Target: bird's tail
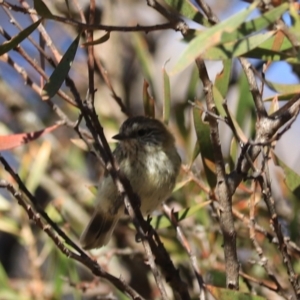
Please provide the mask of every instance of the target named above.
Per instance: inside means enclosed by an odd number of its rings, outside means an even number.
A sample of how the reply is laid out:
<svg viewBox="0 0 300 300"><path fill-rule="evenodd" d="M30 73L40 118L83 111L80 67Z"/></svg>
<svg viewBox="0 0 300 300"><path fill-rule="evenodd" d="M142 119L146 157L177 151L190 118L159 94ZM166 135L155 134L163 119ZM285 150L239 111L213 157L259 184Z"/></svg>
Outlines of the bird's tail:
<svg viewBox="0 0 300 300"><path fill-rule="evenodd" d="M95 211L88 225L82 234L80 238L80 242L83 248L87 250L96 248L100 248L108 243L110 239L119 217L118 215L111 215L103 212L99 211Z"/></svg>

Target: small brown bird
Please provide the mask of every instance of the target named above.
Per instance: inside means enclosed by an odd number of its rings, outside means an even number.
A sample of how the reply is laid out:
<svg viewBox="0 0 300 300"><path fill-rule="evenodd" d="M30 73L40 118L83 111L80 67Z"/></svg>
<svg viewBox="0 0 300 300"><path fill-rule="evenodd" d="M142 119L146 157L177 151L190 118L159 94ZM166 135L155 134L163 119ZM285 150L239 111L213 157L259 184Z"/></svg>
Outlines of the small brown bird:
<svg viewBox="0 0 300 300"><path fill-rule="evenodd" d="M142 116L138 116L129 118L123 123L118 134L112 137L120 142L119 143L113 153L115 159L121 170L129 180L134 192L140 197L141 205L141 212L145 215L150 214L157 206L171 195L173 189L180 169L181 161L180 157L177 152L173 135L168 130L163 123L155 119ZM117 189L109 173L101 181L98 188L97 202L94 213L87 227L82 234L80 241L84 249L90 249L102 247L107 244L119 219L124 213L124 204L122 196L118 194Z"/></svg>

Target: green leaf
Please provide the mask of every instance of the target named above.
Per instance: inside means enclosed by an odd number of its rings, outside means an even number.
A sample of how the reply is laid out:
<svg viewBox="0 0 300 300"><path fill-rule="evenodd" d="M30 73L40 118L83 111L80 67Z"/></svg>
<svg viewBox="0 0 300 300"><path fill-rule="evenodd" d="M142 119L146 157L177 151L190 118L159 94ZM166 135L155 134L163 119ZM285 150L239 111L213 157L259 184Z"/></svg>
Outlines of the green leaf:
<svg viewBox="0 0 300 300"><path fill-rule="evenodd" d="M216 175L214 171L212 170L211 166L215 160L214 155L214 151L211 143L210 136L210 129L208 125L203 122L201 117L202 113L201 111L200 111L196 108L193 109L194 124L197 137L197 143L196 147L200 152L202 159L203 164L208 183L211 189L215 188L216 184Z"/></svg>
<svg viewBox="0 0 300 300"><path fill-rule="evenodd" d="M210 285L206 285L207 289L216 300L262 300L266 300L266 298L250 294L232 290L221 288L214 286Z"/></svg>
<svg viewBox="0 0 300 300"><path fill-rule="evenodd" d="M86 42L81 45L85 47L87 46L100 44L105 42L109 40L110 36L110 32L107 32L107 33L98 39L94 40L90 42Z"/></svg>
<svg viewBox="0 0 300 300"><path fill-rule="evenodd" d="M277 95L277 100L280 101L284 101L289 100L298 93L294 94L296 93L287 93L283 94ZM269 97L264 99L265 102L272 101L273 101L274 96Z"/></svg>
<svg viewBox="0 0 300 300"><path fill-rule="evenodd" d="M277 7L270 10L258 17L249 21L242 23L241 26L231 33L224 32L222 39L222 43L244 39L248 35L255 33L253 32L258 32L273 24L283 13L287 11L289 7L289 3L284 3ZM191 39L194 38L203 32L203 30L199 31L200 30L191 30L187 39Z"/></svg>
<svg viewBox="0 0 300 300"><path fill-rule="evenodd" d="M252 20L246 22L239 28L238 32L243 36L250 34L254 32L257 32L271 25L281 17L283 13L287 11L289 7L289 3L284 3L279 6L272 9L263 14L259 17Z"/></svg>
<svg viewBox="0 0 300 300"><path fill-rule="evenodd" d="M193 68L188 81L187 93L188 99L194 99L197 92L197 87L198 87L200 83L199 78L199 73L197 68L196 65Z"/></svg>
<svg viewBox="0 0 300 300"><path fill-rule="evenodd" d="M288 38L284 37L283 41L281 44L280 48L275 50L273 47L274 43L276 43L276 41L278 33L275 34L277 35L275 35L268 40L262 43L257 49L260 50L267 50L272 51L275 53L282 52L288 50L290 50L292 47L292 45ZM285 55L287 55L286 53Z"/></svg>
<svg viewBox="0 0 300 300"><path fill-rule="evenodd" d="M251 137L254 133L254 124L255 112L255 108L253 100L252 95L249 89L249 85L246 77L244 73L242 73L241 77L240 77L238 85L239 91L239 97L238 104L235 116L236 116L236 120L240 127L243 128L248 117L251 116Z"/></svg>
<svg viewBox="0 0 300 300"><path fill-rule="evenodd" d="M42 0L34 0L34 8L39 15L45 18L53 18L53 15L49 9L46 5Z"/></svg>
<svg viewBox="0 0 300 300"><path fill-rule="evenodd" d="M176 184L173 190L173 193L179 190L187 184L193 180L191 178L187 178L189 179L186 179L180 182L176 183Z"/></svg>
<svg viewBox="0 0 300 300"><path fill-rule="evenodd" d="M286 54L283 52L279 52L271 50L263 49L260 47L257 48L252 50L248 52L247 53L244 57L251 58L259 59L267 61L285 61L291 63L296 64L300 62L299 58L295 57L290 57Z"/></svg>
<svg viewBox="0 0 300 300"><path fill-rule="evenodd" d="M15 36L10 39L12 40L6 41L1 45L0 46L0 56L6 53L12 49L16 47L33 32L39 25L43 19L40 19L34 23L23 30Z"/></svg>
<svg viewBox="0 0 300 300"><path fill-rule="evenodd" d="M226 114L225 111L223 107L223 104L224 98L219 91L215 86L214 84L213 89L213 95L214 101L216 105L219 115L223 116L223 118Z"/></svg>
<svg viewBox="0 0 300 300"><path fill-rule="evenodd" d="M299 199L300 197L300 175L298 174L284 163L283 161L279 159L279 157L274 154L277 163L283 170L285 174L285 182L290 191Z"/></svg>
<svg viewBox="0 0 300 300"><path fill-rule="evenodd" d="M234 170L235 164L237 160L238 150L238 144L235 138L233 137L230 144L229 157L229 163L230 171Z"/></svg>
<svg viewBox="0 0 300 300"><path fill-rule="evenodd" d="M300 84L281 84L266 80L265 81L265 82L269 88L279 93L290 94L298 94L300 91Z"/></svg>
<svg viewBox="0 0 300 300"><path fill-rule="evenodd" d="M172 73L176 73L182 70L188 66L198 56L204 53L208 49L213 46L218 45L219 43L228 41L230 33L234 32L256 7L258 3L256 0L254 3L250 5L247 9L242 11L228 19L204 31L191 41L188 46L175 65L173 69Z"/></svg>
<svg viewBox="0 0 300 300"><path fill-rule="evenodd" d="M132 42L139 61L139 63L142 69L143 73L144 76L149 83L150 86L152 90L154 100L156 98L154 92L153 93L154 89L153 90L154 85L152 77L152 58L150 53L149 52L148 46L146 41L144 37L139 33L134 33Z"/></svg>
<svg viewBox="0 0 300 300"><path fill-rule="evenodd" d="M218 88L218 90L223 98L224 99L226 98L228 90L231 72L232 61L229 59L230 60L225 60L221 63L223 63L223 69L221 72L217 74L214 85L217 90Z"/></svg>
<svg viewBox="0 0 300 300"><path fill-rule="evenodd" d="M199 210L208 205L212 202L210 200L181 210L177 212L174 212L174 216L177 222L179 222L193 215L199 211ZM161 228L165 228L171 226L172 226L172 224L168 217L161 215L162 216L153 217L151 221L151 225L156 229Z"/></svg>
<svg viewBox="0 0 300 300"><path fill-rule="evenodd" d="M168 124L170 116L171 104L171 95L170 84L170 80L168 75L165 69L166 62L164 65L163 70L163 84L164 82L163 89L164 94L163 103L163 120L165 124Z"/></svg>
<svg viewBox="0 0 300 300"><path fill-rule="evenodd" d="M53 97L57 92L60 88L68 74L71 67L73 61L75 57L79 42L80 38L80 34L79 34L69 47L68 49L60 61L51 75L48 82L45 85L42 92L42 98L43 100L47 100Z"/></svg>
<svg viewBox="0 0 300 300"><path fill-rule="evenodd" d="M155 101L154 99L150 94L148 90L149 84L144 78L143 91L143 96L144 112L145 116L153 117L154 119L155 115Z"/></svg>
<svg viewBox="0 0 300 300"><path fill-rule="evenodd" d="M248 37L244 39L231 42L216 47L212 47L202 54L202 59L213 60L225 60L230 59L236 57L244 56L248 57L248 52L256 48L260 45L265 41L269 39L274 35L275 31L270 31L270 32L258 34ZM260 58L262 57L257 57Z"/></svg>
<svg viewBox="0 0 300 300"><path fill-rule="evenodd" d="M3 266L1 262L0 265L0 280L2 287L9 287L9 279Z"/></svg>
<svg viewBox="0 0 300 300"><path fill-rule="evenodd" d="M164 2L165 2L177 12L185 17L198 23L204 25L202 26L210 27L211 25L207 18L202 15L199 11L198 8L193 5L190 1L186 0L164 0Z"/></svg>

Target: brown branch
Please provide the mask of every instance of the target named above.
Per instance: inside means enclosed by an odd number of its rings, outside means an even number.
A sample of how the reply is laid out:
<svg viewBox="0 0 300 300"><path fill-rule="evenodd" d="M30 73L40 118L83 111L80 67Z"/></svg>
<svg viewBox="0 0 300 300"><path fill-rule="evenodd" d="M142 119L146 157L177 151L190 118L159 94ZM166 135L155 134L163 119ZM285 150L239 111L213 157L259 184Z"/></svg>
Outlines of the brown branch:
<svg viewBox="0 0 300 300"><path fill-rule="evenodd" d="M147 33L149 32L170 29L175 29L176 31L180 31L185 32L186 28L183 24L178 24L178 26L174 28L174 24L171 22L161 24L146 26L139 25L133 26L115 26L99 24L86 24L70 18L66 18L52 14L51 20L52 19L58 22L77 27L79 31L88 30L101 30L109 32L117 31L120 32L143 32ZM0 3L1 5L9 9L26 14L28 14L37 21L38 19L38 15L35 10L31 8L25 1L22 1L22 7L8 3L6 0Z"/></svg>
<svg viewBox="0 0 300 300"><path fill-rule="evenodd" d="M225 164L223 158L221 147L217 120L213 117L207 114L207 119L210 126L210 137L214 153L216 170L217 182L216 191L221 208L220 211L220 224L224 239L224 250L226 269L226 284L229 289L239 289L238 275L239 273L239 266L236 249L236 234L234 226L232 211L232 201L231 197L232 195L228 186L227 177L225 170ZM215 103L213 97L212 84L209 78L204 62L201 58L197 58L196 62L198 69L200 78L202 82L206 100L207 109L216 115Z"/></svg>
<svg viewBox="0 0 300 300"><path fill-rule="evenodd" d="M219 21L218 17L215 15L210 7L205 1L199 0L195 0L195 1L204 12L206 16L207 17L209 22L213 25L218 23Z"/></svg>
<svg viewBox="0 0 300 300"><path fill-rule="evenodd" d="M147 4L147 5L151 7L157 11L167 19L171 22L169 23L173 25L171 26L177 31L181 31L182 35L186 35L188 31L189 28L187 24L180 18L176 15L172 13L155 0L146 0Z"/></svg>

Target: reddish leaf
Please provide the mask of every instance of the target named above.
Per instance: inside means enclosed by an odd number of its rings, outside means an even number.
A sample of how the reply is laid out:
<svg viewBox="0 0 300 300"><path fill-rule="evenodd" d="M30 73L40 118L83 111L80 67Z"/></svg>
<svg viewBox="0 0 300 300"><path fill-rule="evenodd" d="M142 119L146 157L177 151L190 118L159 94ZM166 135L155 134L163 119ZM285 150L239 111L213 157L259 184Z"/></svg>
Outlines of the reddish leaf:
<svg viewBox="0 0 300 300"><path fill-rule="evenodd" d="M48 133L58 128L62 124L57 124L38 131L28 133L24 133L8 135L0 135L0 151L12 149L35 140L40 137L47 133Z"/></svg>

